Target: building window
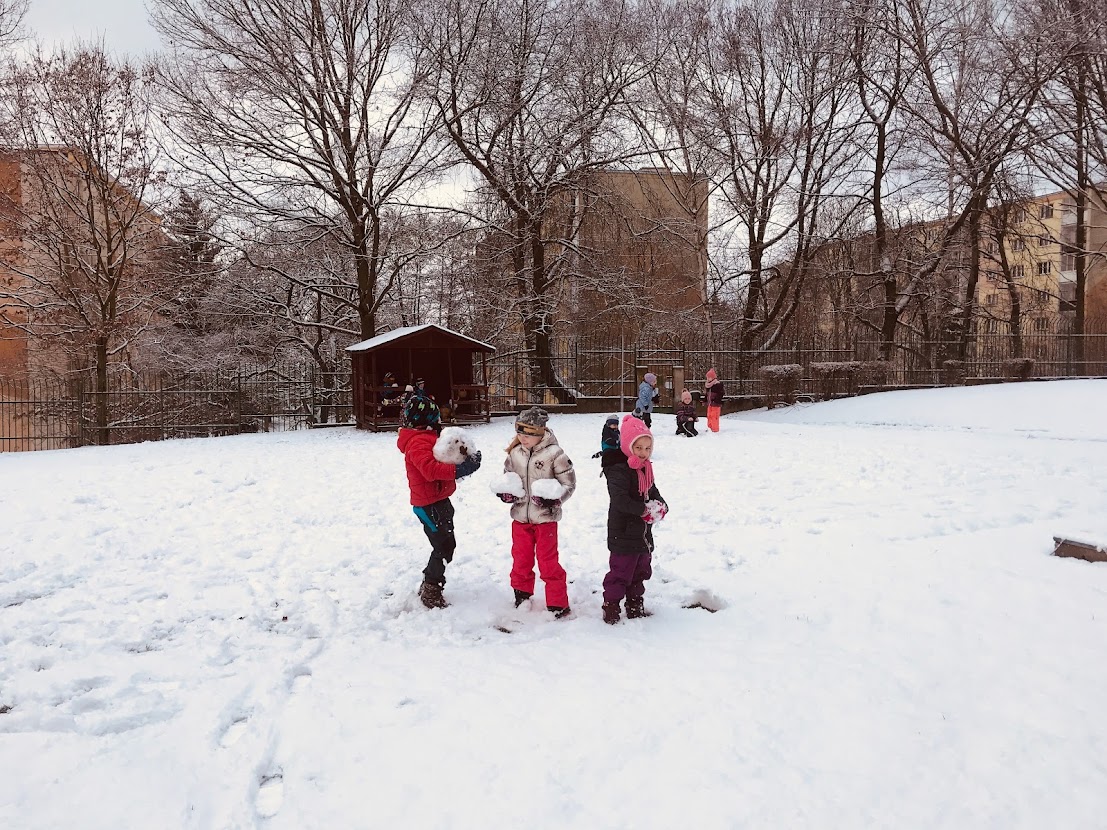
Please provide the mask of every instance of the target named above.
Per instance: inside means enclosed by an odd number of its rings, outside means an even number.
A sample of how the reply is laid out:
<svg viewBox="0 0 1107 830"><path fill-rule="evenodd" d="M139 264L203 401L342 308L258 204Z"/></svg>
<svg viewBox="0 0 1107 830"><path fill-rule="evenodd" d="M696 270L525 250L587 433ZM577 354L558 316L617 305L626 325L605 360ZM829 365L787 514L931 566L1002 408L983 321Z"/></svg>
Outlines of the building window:
<svg viewBox="0 0 1107 830"><path fill-rule="evenodd" d="M1021 237L1015 237L1011 240L1011 244L1010 246L1012 251L1021 251L1025 249L1025 240Z"/></svg>
<svg viewBox="0 0 1107 830"><path fill-rule="evenodd" d="M1011 269L1013 279L1022 279L1025 275L1025 266L1021 264L1017 265L1013 265Z"/></svg>
<svg viewBox="0 0 1107 830"><path fill-rule="evenodd" d="M994 307L996 304L997 295L995 293L991 293L985 296L985 305L989 307Z"/></svg>
<svg viewBox="0 0 1107 830"><path fill-rule="evenodd" d="M1038 247L1042 247L1049 246L1052 242L1051 238L1047 235L1042 235L1038 237Z"/></svg>
<svg viewBox="0 0 1107 830"><path fill-rule="evenodd" d="M1037 262L1037 271L1038 275L1046 275L1051 273L1052 269L1052 261L1047 260Z"/></svg>
<svg viewBox="0 0 1107 830"><path fill-rule="evenodd" d="M1075 312L1076 305L1075 300L1076 299L1075 282L1069 281L1062 281L1059 286L1059 291L1058 310L1062 313L1068 313Z"/></svg>
<svg viewBox="0 0 1107 830"><path fill-rule="evenodd" d="M1049 328L1049 320L1046 318L1035 318L1033 321L1033 327L1035 332L1040 333L1048 332Z"/></svg>
<svg viewBox="0 0 1107 830"><path fill-rule="evenodd" d="M1061 271L1076 271L1076 249L1066 245L1062 245L1061 262Z"/></svg>
<svg viewBox="0 0 1107 830"><path fill-rule="evenodd" d="M1053 208L1052 204L1046 203L1039 206L1039 218L1044 219L1049 219L1053 217Z"/></svg>

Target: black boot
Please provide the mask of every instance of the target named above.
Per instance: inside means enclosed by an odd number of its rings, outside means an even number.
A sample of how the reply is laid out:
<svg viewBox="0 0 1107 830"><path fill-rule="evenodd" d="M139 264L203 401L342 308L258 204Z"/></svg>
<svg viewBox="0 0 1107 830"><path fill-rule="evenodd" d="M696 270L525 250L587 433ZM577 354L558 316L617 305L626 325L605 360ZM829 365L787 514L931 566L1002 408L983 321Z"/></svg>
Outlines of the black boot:
<svg viewBox="0 0 1107 830"><path fill-rule="evenodd" d="M551 606L547 605L547 610L554 614L554 618L561 619L569 615L571 609L568 607Z"/></svg>
<svg viewBox="0 0 1107 830"><path fill-rule="evenodd" d="M442 586L424 581L419 588L418 594L422 602L427 609L443 608L447 608L448 604L444 598Z"/></svg>
<svg viewBox="0 0 1107 830"><path fill-rule="evenodd" d="M627 598L626 603L626 613L627 619L634 619L652 616L652 612L644 609L644 601L642 598L634 599Z"/></svg>
<svg viewBox="0 0 1107 830"><path fill-rule="evenodd" d="M530 599L533 595L533 594L517 589L514 589L515 601L515 607L519 608L523 602Z"/></svg>
<svg viewBox="0 0 1107 830"><path fill-rule="evenodd" d="M605 623L613 625L620 621L620 606L618 602L603 602L603 619Z"/></svg>

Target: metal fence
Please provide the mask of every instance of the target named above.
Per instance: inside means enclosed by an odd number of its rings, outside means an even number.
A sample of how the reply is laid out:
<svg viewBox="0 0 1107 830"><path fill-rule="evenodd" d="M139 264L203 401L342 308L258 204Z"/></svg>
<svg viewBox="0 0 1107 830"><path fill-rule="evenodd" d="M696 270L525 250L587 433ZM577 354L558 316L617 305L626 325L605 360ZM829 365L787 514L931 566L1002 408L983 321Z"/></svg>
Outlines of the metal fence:
<svg viewBox="0 0 1107 830"><path fill-rule="evenodd" d="M858 340L849 348L833 348L824 344L797 341L769 350L743 351L728 344L713 349L701 344L627 342L594 336L556 342L551 361L554 375L570 390L570 396L635 398L643 372L652 371L660 377L665 405L682 391L674 385L701 388L708 368L714 367L726 384L728 395L765 395L767 385L760 371L769 365L796 364L804 368L796 392L815 394L826 384L811 371L812 364L877 361L881 344L874 340ZM1107 335L1023 335L1020 342L1004 334L983 334L971 340L954 376L961 378L1002 378L1010 374L1006 363L1020 357L1031 361L1028 377L1107 377ZM882 365L883 385L892 387L935 386L951 382L947 360L958 353L958 342L901 336L889 361ZM493 411L504 411L528 404L557 404L557 396L533 379L530 353L518 350L499 354L490 361Z"/></svg>
<svg viewBox="0 0 1107 830"><path fill-rule="evenodd" d="M229 372L113 376L106 392L97 393L87 377L30 381L0 380L0 451L50 449L262 431L278 431L352 423L351 373L347 364L332 372L321 372L313 365L289 363L239 367ZM536 380L534 355L524 350L501 349L488 363L488 381L493 413L537 403L548 405L588 397L633 401L643 373L654 370L661 380L662 406L671 405L683 387L700 388L708 368L715 367L730 395L766 395L766 382L759 371L768 366L797 363L803 370L794 392L826 397L828 388L845 395L858 390L857 376L835 387L825 373L825 364L876 360L879 343L859 340L849 350L796 341L788 347L754 352L668 342L631 342L597 336L557 340L548 367L564 391L560 397ZM1107 335L1024 335L1018 348L1010 335L977 335L954 372L945 361L957 351L954 343L919 338L900 341L890 361L882 365L882 387L934 386L972 379L1010 376L1009 362L1020 356L1030 361L1025 377L1107 377Z"/></svg>
<svg viewBox="0 0 1107 830"><path fill-rule="evenodd" d="M321 372L311 365L291 364L241 367L229 373L123 374L109 378L107 389L100 393L86 376L49 380L0 380L0 451L60 449L95 444L118 444L165 439L293 429L349 423L352 413L349 370Z"/></svg>

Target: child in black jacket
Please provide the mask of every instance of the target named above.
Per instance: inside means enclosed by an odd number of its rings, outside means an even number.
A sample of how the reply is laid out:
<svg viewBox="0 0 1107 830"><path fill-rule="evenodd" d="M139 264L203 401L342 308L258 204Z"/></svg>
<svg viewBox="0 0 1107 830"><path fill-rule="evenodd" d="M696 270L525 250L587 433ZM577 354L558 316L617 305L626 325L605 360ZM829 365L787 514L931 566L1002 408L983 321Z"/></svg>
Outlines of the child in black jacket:
<svg viewBox="0 0 1107 830"><path fill-rule="evenodd" d="M686 389L681 393L681 403L675 408L676 424L676 434L688 437L694 437L699 435L695 425L697 417L691 393Z"/></svg>
<svg viewBox="0 0 1107 830"><path fill-rule="evenodd" d="M609 553L609 571L603 581L603 615L605 623L614 624L620 620L620 603L625 597L628 620L652 615L644 607L645 580L652 577L653 523L662 520L668 509L654 482L652 463L653 436L642 421L628 415L623 418L620 434L620 449L606 449L602 456L603 473L606 477L610 502L608 514L607 537Z"/></svg>

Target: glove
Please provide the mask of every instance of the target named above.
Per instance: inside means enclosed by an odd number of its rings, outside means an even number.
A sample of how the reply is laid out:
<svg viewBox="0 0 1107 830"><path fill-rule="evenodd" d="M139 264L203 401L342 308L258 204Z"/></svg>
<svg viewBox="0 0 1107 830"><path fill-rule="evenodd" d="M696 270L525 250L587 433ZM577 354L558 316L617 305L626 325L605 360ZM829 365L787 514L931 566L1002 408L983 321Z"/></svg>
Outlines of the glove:
<svg viewBox="0 0 1107 830"><path fill-rule="evenodd" d="M651 500L647 505L641 517L644 522L648 524L652 524L663 519L667 513L667 505L663 502Z"/></svg>
<svg viewBox="0 0 1107 830"><path fill-rule="evenodd" d="M474 473L480 467L481 461L481 452L477 451L466 458L466 460L456 466L456 472L455 479L460 480Z"/></svg>
<svg viewBox="0 0 1107 830"><path fill-rule="evenodd" d="M590 457L593 459L600 458L603 453L602 449L600 452L597 452Z"/></svg>
<svg viewBox="0 0 1107 830"><path fill-rule="evenodd" d="M532 495L531 500L533 504L541 509L547 509L551 510L561 504L561 499L547 499Z"/></svg>
<svg viewBox="0 0 1107 830"><path fill-rule="evenodd" d="M507 504L514 504L516 501L516 497L509 493L499 493L498 495L501 501Z"/></svg>

